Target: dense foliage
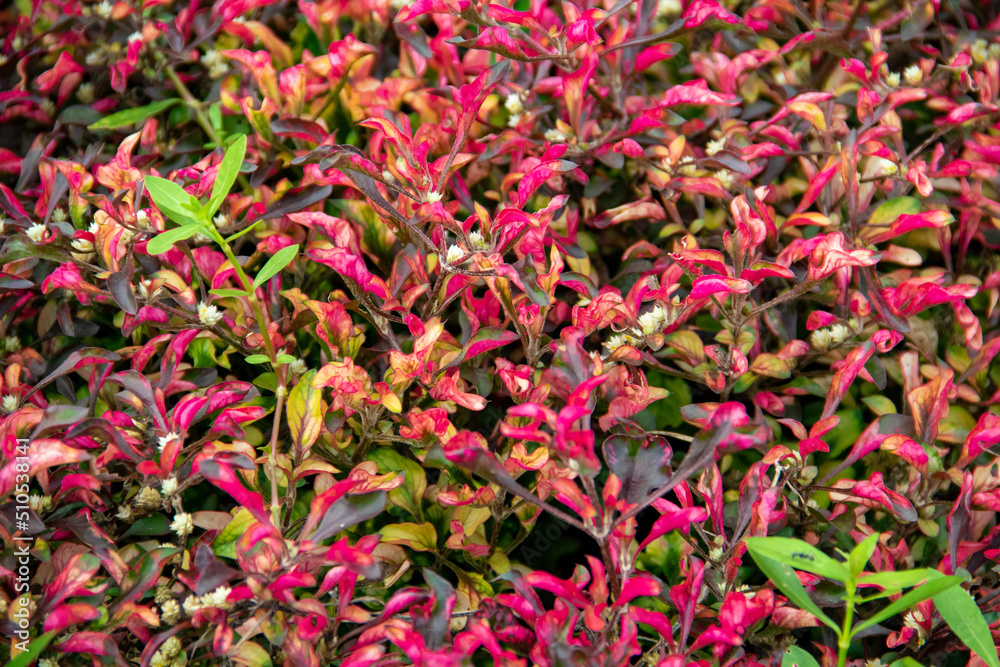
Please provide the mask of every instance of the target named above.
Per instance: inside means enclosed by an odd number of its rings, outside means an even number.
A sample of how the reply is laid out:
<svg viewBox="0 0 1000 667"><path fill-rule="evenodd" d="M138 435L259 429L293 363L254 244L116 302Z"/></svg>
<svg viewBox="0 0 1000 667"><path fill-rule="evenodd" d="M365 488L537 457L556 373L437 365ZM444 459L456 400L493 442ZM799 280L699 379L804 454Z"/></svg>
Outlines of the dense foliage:
<svg viewBox="0 0 1000 667"><path fill-rule="evenodd" d="M662 667L801 664L998 666L1000 572L1000 308L1000 8L996 2L760 0L298 0L134 1L21 0L0 14L0 500L0 658L47 665L658 665Z"/></svg>

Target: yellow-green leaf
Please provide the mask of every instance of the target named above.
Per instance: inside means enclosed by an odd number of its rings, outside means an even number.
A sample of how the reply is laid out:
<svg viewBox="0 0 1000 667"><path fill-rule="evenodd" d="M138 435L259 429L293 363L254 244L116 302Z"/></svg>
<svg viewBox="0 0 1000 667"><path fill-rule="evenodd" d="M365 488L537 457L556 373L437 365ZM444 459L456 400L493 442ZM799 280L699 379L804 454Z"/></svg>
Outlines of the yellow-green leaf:
<svg viewBox="0 0 1000 667"><path fill-rule="evenodd" d="M289 394L286 410L287 421L296 450L300 458L311 448L319 436L322 424L322 403L320 390L314 387L312 381L316 371L313 370L305 373Z"/></svg>
<svg viewBox="0 0 1000 667"><path fill-rule="evenodd" d="M437 549L437 534L433 524L426 522L421 524L411 523L392 524L384 527L379 531L382 537L382 541L386 543L395 544L406 546L418 551L431 551Z"/></svg>

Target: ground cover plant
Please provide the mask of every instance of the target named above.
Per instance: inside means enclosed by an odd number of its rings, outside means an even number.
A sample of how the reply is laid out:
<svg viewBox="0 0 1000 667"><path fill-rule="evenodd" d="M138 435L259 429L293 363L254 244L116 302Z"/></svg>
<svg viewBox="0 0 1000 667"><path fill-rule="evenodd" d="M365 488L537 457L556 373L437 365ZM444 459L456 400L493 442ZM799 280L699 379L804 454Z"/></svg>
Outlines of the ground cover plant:
<svg viewBox="0 0 1000 667"><path fill-rule="evenodd" d="M891 666L1000 667L1000 363L1000 6L996 2L759 0L503 0L132 1L22 0L0 11L0 628L0 659L15 665L426 665Z"/></svg>

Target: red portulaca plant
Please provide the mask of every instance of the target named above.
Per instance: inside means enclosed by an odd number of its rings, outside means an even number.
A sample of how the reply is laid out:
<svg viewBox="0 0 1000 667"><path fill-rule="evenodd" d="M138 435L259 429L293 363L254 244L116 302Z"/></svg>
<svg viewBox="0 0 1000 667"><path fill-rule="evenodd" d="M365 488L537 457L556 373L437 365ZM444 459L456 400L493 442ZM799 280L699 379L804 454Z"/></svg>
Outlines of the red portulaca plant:
<svg viewBox="0 0 1000 667"><path fill-rule="evenodd" d="M0 655L12 665L563 666L754 667L1000 666L1000 448L1000 17L996 3L743 0L341 0L173 2L22 0L0 14Z"/></svg>

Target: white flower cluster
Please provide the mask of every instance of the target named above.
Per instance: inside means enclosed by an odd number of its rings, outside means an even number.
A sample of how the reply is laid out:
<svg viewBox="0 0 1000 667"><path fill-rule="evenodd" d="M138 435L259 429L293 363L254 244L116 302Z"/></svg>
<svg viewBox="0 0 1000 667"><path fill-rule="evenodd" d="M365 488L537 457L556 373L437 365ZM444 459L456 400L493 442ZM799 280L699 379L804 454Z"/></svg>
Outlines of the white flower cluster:
<svg viewBox="0 0 1000 667"><path fill-rule="evenodd" d="M192 595L185 599L183 606L185 612L190 615L203 608L212 607L223 609L228 609L232 605L226 601L232 590L226 586L220 586L213 591L203 596L198 596Z"/></svg>
<svg viewBox="0 0 1000 667"><path fill-rule="evenodd" d="M449 248L444 262L448 265L453 265L459 262L467 254L460 246L453 244Z"/></svg>
<svg viewBox="0 0 1000 667"><path fill-rule="evenodd" d="M165 435L158 438L158 450L162 452L165 448L172 440L176 440L180 437L178 433L171 431Z"/></svg>
<svg viewBox="0 0 1000 667"><path fill-rule="evenodd" d="M922 81L923 77L923 73L921 69L918 65L914 64L904 69L903 76L905 80L909 85L914 86L919 85Z"/></svg>
<svg viewBox="0 0 1000 667"><path fill-rule="evenodd" d="M204 302L200 302L197 307L199 322L204 326L208 327L218 325L223 319L223 313L214 305L208 304Z"/></svg>
<svg viewBox="0 0 1000 667"><path fill-rule="evenodd" d="M565 142L567 138L565 134L561 131L553 128L545 131L544 136L547 141L554 143L560 143Z"/></svg>
<svg viewBox="0 0 1000 667"><path fill-rule="evenodd" d="M229 64L227 58L217 50L210 49L201 57L201 62L207 69L210 77L214 79L220 78L228 72L229 68Z"/></svg>
<svg viewBox="0 0 1000 667"><path fill-rule="evenodd" d="M815 330L810 336L810 346L814 349L821 352L827 351L831 347L842 343L854 335L849 327L843 324L835 324L830 327Z"/></svg>
<svg viewBox="0 0 1000 667"><path fill-rule="evenodd" d="M193 532L193 518L191 514L183 512L181 512L175 515L174 519L170 525L170 529L176 533L182 540L184 539Z"/></svg>
<svg viewBox="0 0 1000 667"><path fill-rule="evenodd" d="M37 244L41 243L45 236L47 228L43 223L36 223L29 227L26 232L29 238L32 242Z"/></svg>
<svg viewBox="0 0 1000 667"><path fill-rule="evenodd" d="M13 395L4 396L0 405L0 409L3 413L8 414L13 412L18 409L19 402L17 397Z"/></svg>
<svg viewBox="0 0 1000 667"><path fill-rule="evenodd" d="M506 97L504 104L505 107L512 115L519 116L524 113L525 109L521 96L517 93L512 93Z"/></svg>
<svg viewBox="0 0 1000 667"><path fill-rule="evenodd" d="M18 336L14 335L5 337L3 342L4 350L9 353L18 352L21 348L21 342Z"/></svg>
<svg viewBox="0 0 1000 667"><path fill-rule="evenodd" d="M182 645L180 640L175 635L166 640L154 654L150 661L150 667L184 667L187 663L187 658L186 654L182 649Z"/></svg>
<svg viewBox="0 0 1000 667"><path fill-rule="evenodd" d="M710 156L714 155L723 149L725 145L725 139L710 140L706 145L705 150L706 155Z"/></svg>

